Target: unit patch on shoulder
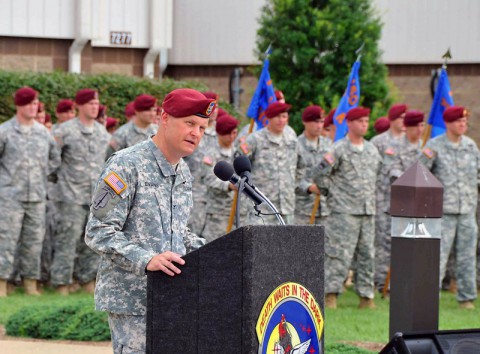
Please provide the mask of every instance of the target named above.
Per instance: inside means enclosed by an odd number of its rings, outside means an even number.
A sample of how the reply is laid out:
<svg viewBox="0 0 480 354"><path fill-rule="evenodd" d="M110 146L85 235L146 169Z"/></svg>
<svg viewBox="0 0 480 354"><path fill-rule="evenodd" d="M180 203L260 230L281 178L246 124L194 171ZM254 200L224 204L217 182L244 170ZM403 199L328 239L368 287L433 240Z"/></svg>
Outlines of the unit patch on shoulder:
<svg viewBox="0 0 480 354"><path fill-rule="evenodd" d="M247 143L245 142L246 143L242 143L240 146L240 148L244 154L248 154L250 150L250 149Z"/></svg>
<svg viewBox="0 0 480 354"><path fill-rule="evenodd" d="M383 152L387 155L391 156L395 155L395 152L393 148L390 147L388 148Z"/></svg>
<svg viewBox="0 0 480 354"><path fill-rule="evenodd" d="M326 160L329 164L329 165L333 165L333 164L335 160L334 156L330 153L326 153L323 157L325 161Z"/></svg>
<svg viewBox="0 0 480 354"><path fill-rule="evenodd" d="M211 157L207 156L206 155L203 159L203 163L210 166L213 165L213 161Z"/></svg>
<svg viewBox="0 0 480 354"><path fill-rule="evenodd" d="M118 195L127 188L127 184L114 172L110 172L104 179L105 183L111 187L115 192Z"/></svg>
<svg viewBox="0 0 480 354"><path fill-rule="evenodd" d="M434 152L430 149L429 148L425 148L423 151L423 153L426 157L430 159L434 156Z"/></svg>

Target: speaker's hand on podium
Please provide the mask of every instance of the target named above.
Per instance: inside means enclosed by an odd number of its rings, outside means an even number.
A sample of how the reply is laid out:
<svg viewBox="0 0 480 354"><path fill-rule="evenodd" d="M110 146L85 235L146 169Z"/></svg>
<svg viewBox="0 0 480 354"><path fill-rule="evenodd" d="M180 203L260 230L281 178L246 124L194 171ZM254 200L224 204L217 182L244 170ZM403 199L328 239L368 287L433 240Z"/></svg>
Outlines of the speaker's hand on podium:
<svg viewBox="0 0 480 354"><path fill-rule="evenodd" d="M173 276L176 274L180 274L182 271L173 264L176 263L184 266L185 262L178 254L169 251L159 254L155 255L148 263L146 268L150 271L162 271L168 275Z"/></svg>

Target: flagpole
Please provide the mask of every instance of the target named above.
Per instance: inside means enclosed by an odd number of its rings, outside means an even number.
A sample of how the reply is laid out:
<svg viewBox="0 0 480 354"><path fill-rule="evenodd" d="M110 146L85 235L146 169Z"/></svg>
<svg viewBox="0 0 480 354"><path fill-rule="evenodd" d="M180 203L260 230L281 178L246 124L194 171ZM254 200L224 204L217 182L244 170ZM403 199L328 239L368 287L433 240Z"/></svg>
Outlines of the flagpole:
<svg viewBox="0 0 480 354"><path fill-rule="evenodd" d="M226 231L227 233L231 231L232 230L236 212L236 206L239 195L238 194L238 190L234 190L234 196L231 207L229 218L229 220ZM250 122L248 131L247 136L251 134L253 131L253 129L255 121L253 118L250 118ZM269 54L271 53L272 43L271 41L270 43L266 50L264 54L264 60L268 58Z"/></svg>
<svg viewBox="0 0 480 354"><path fill-rule="evenodd" d="M424 129L423 139L422 143L421 148L423 148L430 137L431 136L432 126L431 124L427 124L427 126L425 130ZM446 70L447 69L447 65L448 59L449 59L453 58L451 57L450 48L448 48L447 52L441 57L444 59L444 63L442 65L442 69ZM438 82L437 84L437 90L438 88Z"/></svg>

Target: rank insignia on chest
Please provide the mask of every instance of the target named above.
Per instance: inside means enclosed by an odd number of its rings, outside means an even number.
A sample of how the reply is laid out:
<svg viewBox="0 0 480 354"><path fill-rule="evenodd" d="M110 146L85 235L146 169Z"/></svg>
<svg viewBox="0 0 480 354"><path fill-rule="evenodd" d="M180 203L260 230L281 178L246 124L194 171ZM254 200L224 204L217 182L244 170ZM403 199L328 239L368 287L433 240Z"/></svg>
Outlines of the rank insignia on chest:
<svg viewBox="0 0 480 354"><path fill-rule="evenodd" d="M388 148L383 152L387 155L391 156L395 155L395 152L393 148L390 147Z"/></svg>
<svg viewBox="0 0 480 354"><path fill-rule="evenodd" d="M329 165L333 165L333 164L335 160L333 155L329 153L326 153L323 157L325 161L327 161Z"/></svg>
<svg viewBox="0 0 480 354"><path fill-rule="evenodd" d="M423 154L428 158L431 159L434 155L434 154L432 150L428 148L426 148L423 150Z"/></svg>
<svg viewBox="0 0 480 354"><path fill-rule="evenodd" d="M210 166L213 165L213 161L211 157L207 156L206 155L203 159L203 163Z"/></svg>
<svg viewBox="0 0 480 354"><path fill-rule="evenodd" d="M249 152L249 147L247 143L242 143L240 146L240 148L244 154L248 154Z"/></svg>
<svg viewBox="0 0 480 354"><path fill-rule="evenodd" d="M115 192L118 195L127 188L127 184L114 172L110 172L104 179L105 183L109 185Z"/></svg>

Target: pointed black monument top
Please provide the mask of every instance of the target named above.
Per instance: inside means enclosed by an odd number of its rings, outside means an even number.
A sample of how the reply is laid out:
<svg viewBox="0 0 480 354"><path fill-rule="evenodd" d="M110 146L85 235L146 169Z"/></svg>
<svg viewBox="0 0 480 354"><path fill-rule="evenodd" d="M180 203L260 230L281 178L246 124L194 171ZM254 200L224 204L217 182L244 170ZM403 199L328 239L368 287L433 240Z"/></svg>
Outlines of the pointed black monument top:
<svg viewBox="0 0 480 354"><path fill-rule="evenodd" d="M402 174L391 186L391 201L390 212L392 216L397 217L424 218L440 218L443 214L443 186L433 174L421 163L417 161Z"/></svg>

